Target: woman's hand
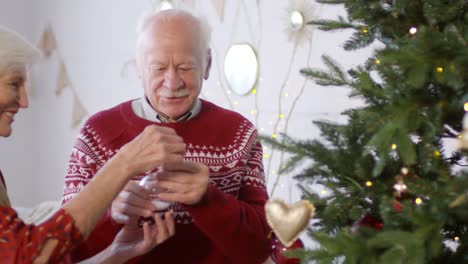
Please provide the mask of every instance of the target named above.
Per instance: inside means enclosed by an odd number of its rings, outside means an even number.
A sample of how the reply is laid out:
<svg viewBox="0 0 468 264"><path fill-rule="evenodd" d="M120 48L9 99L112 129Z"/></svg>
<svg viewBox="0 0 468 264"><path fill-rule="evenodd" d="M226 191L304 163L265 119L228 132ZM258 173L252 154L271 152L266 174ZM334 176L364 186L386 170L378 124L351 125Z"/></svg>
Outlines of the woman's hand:
<svg viewBox="0 0 468 264"><path fill-rule="evenodd" d="M160 166L165 163L170 162L175 162L183 160L186 149L186 146L182 139L172 128L162 127L154 125L149 125L139 135L120 149L116 155L121 162L121 165L124 165L132 176L146 172Z"/></svg>
<svg viewBox="0 0 468 264"><path fill-rule="evenodd" d="M116 236L111 246L112 255L118 258L119 261L125 260L126 261L137 256L145 254L152 250L153 248L162 243L175 234L175 225L172 209L164 214L164 220L160 216L156 214L153 216L156 224L152 225L146 222L143 224L143 228L141 228L136 225L125 225Z"/></svg>

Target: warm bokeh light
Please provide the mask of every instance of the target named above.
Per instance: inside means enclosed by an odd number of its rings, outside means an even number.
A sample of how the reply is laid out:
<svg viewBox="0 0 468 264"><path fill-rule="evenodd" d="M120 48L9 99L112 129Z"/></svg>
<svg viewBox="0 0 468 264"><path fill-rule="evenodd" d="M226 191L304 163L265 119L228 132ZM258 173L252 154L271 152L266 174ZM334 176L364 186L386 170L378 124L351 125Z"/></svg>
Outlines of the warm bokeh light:
<svg viewBox="0 0 468 264"><path fill-rule="evenodd" d="M422 204L422 199L418 197L418 198L415 199L415 203L418 205Z"/></svg>
<svg viewBox="0 0 468 264"><path fill-rule="evenodd" d="M404 175L407 175L409 171L408 168L404 167L401 169L401 173Z"/></svg>

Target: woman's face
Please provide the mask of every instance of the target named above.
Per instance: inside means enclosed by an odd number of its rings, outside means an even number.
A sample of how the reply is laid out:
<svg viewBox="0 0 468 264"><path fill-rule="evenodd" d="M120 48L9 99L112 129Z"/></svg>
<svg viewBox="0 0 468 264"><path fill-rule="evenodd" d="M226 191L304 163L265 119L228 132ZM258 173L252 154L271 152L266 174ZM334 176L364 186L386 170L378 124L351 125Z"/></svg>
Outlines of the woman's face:
<svg viewBox="0 0 468 264"><path fill-rule="evenodd" d="M0 136L7 137L11 134L12 130L11 124L13 123L15 114L19 111L20 108L26 108L28 105L28 100L25 85L26 78L26 74L25 70L7 70L7 71L0 73Z"/></svg>

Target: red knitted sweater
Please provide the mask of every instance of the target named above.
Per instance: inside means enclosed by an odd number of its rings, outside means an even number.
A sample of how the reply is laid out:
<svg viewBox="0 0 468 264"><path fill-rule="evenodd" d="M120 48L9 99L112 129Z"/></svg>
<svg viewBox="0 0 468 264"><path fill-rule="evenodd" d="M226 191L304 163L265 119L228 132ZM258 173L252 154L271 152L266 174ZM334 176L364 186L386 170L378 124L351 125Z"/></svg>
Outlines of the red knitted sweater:
<svg viewBox="0 0 468 264"><path fill-rule="evenodd" d="M72 151L65 183L63 202L67 201L82 189L102 166L126 143L135 137L148 125L154 124L173 128L184 140L187 146L186 159L205 164L210 168L210 184L207 192L200 203L194 206L176 204L171 207L175 210L176 234L171 238L144 256L135 259L130 263L263 263L271 253L271 246L268 234L270 230L265 220L264 205L268 198L265 185L262 161L262 147L257 138L257 131L251 123L239 114L219 107L209 102L202 100L201 112L195 117L186 121L175 123L155 123L141 118L134 114L130 101L96 114L89 119L83 127ZM112 220L109 209L87 241L72 254L74 261L86 259L96 254L107 247L121 227ZM141 179L143 174L134 179Z"/></svg>

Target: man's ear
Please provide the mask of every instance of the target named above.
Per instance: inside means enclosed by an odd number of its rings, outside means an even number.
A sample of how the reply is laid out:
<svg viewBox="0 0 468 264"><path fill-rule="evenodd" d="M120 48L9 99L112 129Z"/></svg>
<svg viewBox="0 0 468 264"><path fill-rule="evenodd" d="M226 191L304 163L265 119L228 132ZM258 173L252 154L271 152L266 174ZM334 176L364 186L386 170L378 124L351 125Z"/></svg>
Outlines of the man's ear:
<svg viewBox="0 0 468 264"><path fill-rule="evenodd" d="M206 80L209 78L209 74L212 64L212 56L211 49L208 49L207 54L207 62L203 78Z"/></svg>

